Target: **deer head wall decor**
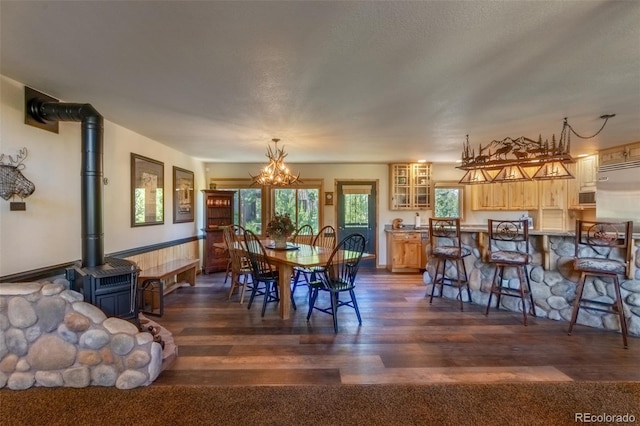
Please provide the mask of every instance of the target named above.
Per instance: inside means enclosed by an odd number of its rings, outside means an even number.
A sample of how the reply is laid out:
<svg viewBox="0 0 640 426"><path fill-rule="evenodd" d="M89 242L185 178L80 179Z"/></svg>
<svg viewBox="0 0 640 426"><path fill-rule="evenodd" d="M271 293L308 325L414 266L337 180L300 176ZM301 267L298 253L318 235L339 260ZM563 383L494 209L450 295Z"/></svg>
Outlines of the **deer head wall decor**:
<svg viewBox="0 0 640 426"><path fill-rule="evenodd" d="M15 159L11 155L0 154L0 197L8 201L16 195L23 199L32 194L35 190L35 185L22 175L21 171L25 167L23 162L26 158L28 153L26 147L21 149Z"/></svg>

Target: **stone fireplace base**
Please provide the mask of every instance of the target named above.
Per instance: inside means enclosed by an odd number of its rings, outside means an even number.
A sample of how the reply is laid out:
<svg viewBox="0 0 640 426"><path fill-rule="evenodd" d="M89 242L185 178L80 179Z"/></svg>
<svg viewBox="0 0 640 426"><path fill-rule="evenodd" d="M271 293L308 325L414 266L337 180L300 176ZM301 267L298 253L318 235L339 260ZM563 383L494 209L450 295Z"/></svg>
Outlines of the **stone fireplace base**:
<svg viewBox="0 0 640 426"><path fill-rule="evenodd" d="M84 301L82 294L69 289L69 283L62 278L53 282L23 283L0 283L0 388L20 390L35 386L50 387L71 387L104 386L128 389L149 385L177 357L177 348L169 331L145 317L140 318L141 325L155 327L164 342L164 351L150 332L142 331L131 322L115 317L108 318L99 308Z"/></svg>

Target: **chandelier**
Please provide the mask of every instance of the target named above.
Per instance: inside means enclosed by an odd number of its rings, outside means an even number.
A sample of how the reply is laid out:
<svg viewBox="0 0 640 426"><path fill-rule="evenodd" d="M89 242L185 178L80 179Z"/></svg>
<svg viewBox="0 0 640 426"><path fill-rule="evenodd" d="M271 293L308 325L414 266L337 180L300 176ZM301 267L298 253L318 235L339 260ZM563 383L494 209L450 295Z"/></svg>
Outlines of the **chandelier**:
<svg viewBox="0 0 640 426"><path fill-rule="evenodd" d="M464 184L471 184L509 182L529 180L567 179L574 178L565 165L576 162L570 155L570 139L571 133L582 139L590 139L598 135L604 128L609 118L615 117L615 113L599 117L605 120L601 128L594 134L590 136L582 136L574 130L565 116L559 140L553 135L551 143L547 140L543 143L541 134L537 141L522 136L516 139L508 137L502 140L494 140L485 146L479 145L478 155L470 148L468 134L463 148L461 165L456 168L467 171L459 183Z"/></svg>
<svg viewBox="0 0 640 426"><path fill-rule="evenodd" d="M275 149L272 150L270 145L267 146L267 151L266 155L270 162L262 169L258 175L254 176L250 174L252 180L252 185L271 186L286 186L294 184L302 183L298 175L293 175L286 166L283 159L288 155L284 151L284 147L279 149L277 144L280 139L275 138L271 140L275 143Z"/></svg>

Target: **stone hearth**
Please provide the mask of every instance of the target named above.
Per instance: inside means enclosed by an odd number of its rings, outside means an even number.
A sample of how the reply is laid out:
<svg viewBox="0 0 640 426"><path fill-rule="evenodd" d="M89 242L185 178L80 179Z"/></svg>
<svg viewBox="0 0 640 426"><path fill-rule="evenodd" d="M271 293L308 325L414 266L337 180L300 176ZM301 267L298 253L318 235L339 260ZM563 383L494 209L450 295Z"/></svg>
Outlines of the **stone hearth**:
<svg viewBox="0 0 640 426"><path fill-rule="evenodd" d="M129 389L150 384L177 357L177 350L170 332L145 317L139 318L143 328L150 326L155 327L164 344L164 350L150 332L142 331L131 322L114 317L108 318L99 308L84 301L82 294L69 289L69 283L62 278L52 282L30 283L0 283L0 387L19 390L34 386L60 387L114 386L120 389Z"/></svg>

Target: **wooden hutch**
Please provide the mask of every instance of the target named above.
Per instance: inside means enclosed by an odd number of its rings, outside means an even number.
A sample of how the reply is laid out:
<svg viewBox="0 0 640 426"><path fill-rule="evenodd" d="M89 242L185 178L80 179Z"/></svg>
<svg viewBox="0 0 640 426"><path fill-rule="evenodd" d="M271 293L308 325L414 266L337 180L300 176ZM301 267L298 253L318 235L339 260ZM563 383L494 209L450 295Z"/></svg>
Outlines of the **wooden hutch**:
<svg viewBox="0 0 640 426"><path fill-rule="evenodd" d="M235 191L207 190L202 190L204 199L203 203L205 211L204 218L204 226L202 230L205 234L203 265L202 270L204 274L217 271L226 271L228 260L228 254L226 250L220 248L214 247L214 244L223 242L223 231L226 226L233 224L234 216L234 199Z"/></svg>

